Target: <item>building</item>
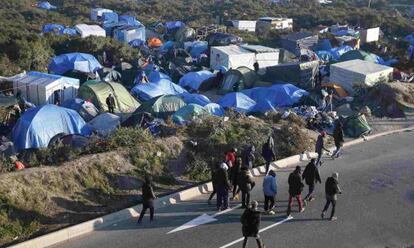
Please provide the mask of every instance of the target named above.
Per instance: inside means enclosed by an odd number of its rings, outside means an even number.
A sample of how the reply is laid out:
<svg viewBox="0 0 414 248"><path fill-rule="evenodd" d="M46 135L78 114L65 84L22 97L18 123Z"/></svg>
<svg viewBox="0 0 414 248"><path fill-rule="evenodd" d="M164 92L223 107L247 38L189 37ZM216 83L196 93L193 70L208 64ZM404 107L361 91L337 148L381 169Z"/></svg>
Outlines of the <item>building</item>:
<svg viewBox="0 0 414 248"><path fill-rule="evenodd" d="M104 13L108 13L115 12L109 9L99 8L95 8L91 10L90 17L92 21L101 21Z"/></svg>
<svg viewBox="0 0 414 248"><path fill-rule="evenodd" d="M145 41L146 39L146 34L145 27L142 25L138 27L126 26L122 26L115 29L114 28L113 35L114 39L115 39L121 42L125 42L128 43L134 40L140 40Z"/></svg>
<svg viewBox="0 0 414 248"><path fill-rule="evenodd" d="M75 26L76 31L79 33L82 38L85 38L91 36L96 36L105 37L106 35L106 33L104 29L97 25L78 24L78 25Z"/></svg>
<svg viewBox="0 0 414 248"><path fill-rule="evenodd" d="M264 34L270 31L271 30L292 30L293 28L293 19L289 18L285 18L267 17L261 17L263 18L259 18L256 24L256 33L260 34Z"/></svg>
<svg viewBox="0 0 414 248"><path fill-rule="evenodd" d="M360 30L360 39L362 44L364 43L368 43L375 42L379 41L380 33L380 28L378 27L374 28L372 28Z"/></svg>
<svg viewBox="0 0 414 248"><path fill-rule="evenodd" d="M233 27L237 29L242 31L255 32L256 28L256 21L240 20L232 20L231 23Z"/></svg>
<svg viewBox="0 0 414 248"><path fill-rule="evenodd" d="M298 33L294 33L284 36L281 40L281 46L288 51L296 55L296 56L300 56L301 52L300 54L301 49L310 49L315 45L318 43L318 35L313 35L312 33L304 32L300 32Z"/></svg>
<svg viewBox="0 0 414 248"><path fill-rule="evenodd" d="M356 59L330 65L330 81L339 85L351 95L353 95L355 88L362 88L371 87L380 82L385 82L389 81L391 76L393 72L393 68L386 66L367 61Z"/></svg>
<svg viewBox="0 0 414 248"><path fill-rule="evenodd" d="M19 90L24 98L28 101L36 105L53 104L55 103L56 97L58 95L60 99L60 103L70 99L76 98L80 84L79 79L76 79L53 74L49 74L38 72L29 72L26 74L22 74L17 77L13 78L13 90L15 95Z"/></svg>

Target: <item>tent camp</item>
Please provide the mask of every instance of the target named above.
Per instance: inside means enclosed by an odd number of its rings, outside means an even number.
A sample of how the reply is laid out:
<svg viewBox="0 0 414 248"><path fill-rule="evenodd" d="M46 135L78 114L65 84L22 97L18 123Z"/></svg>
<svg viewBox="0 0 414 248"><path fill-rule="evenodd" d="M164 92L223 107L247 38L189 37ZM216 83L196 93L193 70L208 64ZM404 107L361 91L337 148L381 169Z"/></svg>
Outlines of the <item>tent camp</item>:
<svg viewBox="0 0 414 248"><path fill-rule="evenodd" d="M171 95L164 95L152 99L144 103L138 108L137 112L147 112L153 115L154 117L159 118L166 118L170 116L183 107L187 105L185 103L179 96Z"/></svg>
<svg viewBox="0 0 414 248"><path fill-rule="evenodd" d="M204 106L210 103L211 103L210 99L204 95L200 94L183 93L179 95L184 101L187 104L196 104L202 106Z"/></svg>
<svg viewBox="0 0 414 248"><path fill-rule="evenodd" d="M234 45L239 44L243 42L242 38L239 37L235 35L224 33L216 32L218 33L212 33L208 35L206 39L210 47L217 46L223 46Z"/></svg>
<svg viewBox="0 0 414 248"><path fill-rule="evenodd" d="M212 115L221 117L225 115L225 111L219 104L215 103L210 103L204 106L204 108Z"/></svg>
<svg viewBox="0 0 414 248"><path fill-rule="evenodd" d="M23 97L28 101L36 105L53 104L57 102L61 103L64 101L72 99L76 97L79 87L79 80L73 78L65 77L58 75L49 74L38 72L29 72L26 74L21 74L13 79L13 90L15 95L20 91Z"/></svg>
<svg viewBox="0 0 414 248"><path fill-rule="evenodd" d="M95 132L99 135L103 136L107 136L113 132L119 127L120 127L120 117L116 115L109 113L103 113L97 116L89 122L88 123L91 127L93 132Z"/></svg>
<svg viewBox="0 0 414 248"><path fill-rule="evenodd" d="M93 55L82 53L67 53L54 57L48 67L49 71L56 74L60 75L72 70L78 71L84 73L95 73L98 69L102 68L101 64L98 61Z"/></svg>
<svg viewBox="0 0 414 248"><path fill-rule="evenodd" d="M343 62L346 61L355 60L357 59L371 62L376 63L382 64L384 61L378 56L374 54L370 53L360 50L351 50L345 53L340 56L339 61Z"/></svg>
<svg viewBox="0 0 414 248"><path fill-rule="evenodd" d="M203 82L204 82L208 79L215 76L216 75L211 72L206 70L204 71L190 72L184 75L179 81L179 85L185 88L193 89L194 90L198 90Z"/></svg>
<svg viewBox="0 0 414 248"><path fill-rule="evenodd" d="M238 91L249 88L253 87L254 83L258 80L256 73L252 70L246 67L238 67L240 68L230 70L226 72L221 85L219 86L219 90L218 90L220 94L224 94L228 92L234 91Z"/></svg>
<svg viewBox="0 0 414 248"><path fill-rule="evenodd" d="M220 99L218 103L221 106L225 109L233 109L238 112L246 113L251 112L251 111L257 103L252 99L243 93L239 92L232 92L227 94Z"/></svg>
<svg viewBox="0 0 414 248"><path fill-rule="evenodd" d="M338 63L330 65L330 81L335 83L341 86L348 94L353 95L355 87L370 87L374 86L377 82L388 82L393 72L393 68L391 67L385 66L362 60L357 59Z"/></svg>
<svg viewBox="0 0 414 248"><path fill-rule="evenodd" d="M360 115L356 115L348 117L345 122L344 129L345 134L353 138L357 138L361 136L361 135L365 135L369 133L372 130L363 114L358 114Z"/></svg>
<svg viewBox="0 0 414 248"><path fill-rule="evenodd" d="M75 28L79 34L80 34L81 38L85 38L91 36L106 37L106 33L104 29L97 25L78 24L78 25L75 26Z"/></svg>
<svg viewBox="0 0 414 248"><path fill-rule="evenodd" d="M300 49L311 49L314 45L318 43L318 35L314 35L311 33L303 32L299 32L301 33L293 33L285 36L281 39L281 43L282 47L283 48L294 54L298 56L300 55Z"/></svg>
<svg viewBox="0 0 414 248"><path fill-rule="evenodd" d="M199 118L210 115L210 114L206 109L199 105L195 104L188 104L180 109L172 115L172 119L174 123L181 125L187 124L188 123L198 118Z"/></svg>
<svg viewBox="0 0 414 248"><path fill-rule="evenodd" d="M63 25L50 23L48 24L44 24L42 27L42 33L48 33L52 32L56 34L60 34L64 29L65 27Z"/></svg>
<svg viewBox="0 0 414 248"><path fill-rule="evenodd" d="M272 48L259 45L241 45L242 48L249 51L254 53L255 55L255 61L258 63L260 68L265 68L270 66L274 66L279 64L279 49ZM247 66L250 68L251 65Z"/></svg>
<svg viewBox="0 0 414 248"><path fill-rule="evenodd" d="M323 83L320 85L324 88L327 88L328 90L332 90L333 93L339 97L342 98L348 97L348 93L339 85L334 83Z"/></svg>
<svg viewBox="0 0 414 248"><path fill-rule="evenodd" d="M92 80L86 82L80 87L79 92L79 98L90 101L101 111L108 111L106 99L110 93L115 99L115 113L125 114L121 116L123 120L135 111L140 105L129 93L122 85L118 83L108 82L101 82Z"/></svg>
<svg viewBox="0 0 414 248"><path fill-rule="evenodd" d="M25 112L18 121L13 129L12 135L15 147L17 151L32 148L41 148L48 147L50 140L55 136L59 134L76 134L89 135L90 131L85 122L76 111L69 109L56 106L57 105L49 104L30 109Z"/></svg>
<svg viewBox="0 0 414 248"><path fill-rule="evenodd" d="M79 98L75 98L63 102L60 106L74 110L79 113L80 116L87 122L91 120L99 114L99 111L92 103Z"/></svg>

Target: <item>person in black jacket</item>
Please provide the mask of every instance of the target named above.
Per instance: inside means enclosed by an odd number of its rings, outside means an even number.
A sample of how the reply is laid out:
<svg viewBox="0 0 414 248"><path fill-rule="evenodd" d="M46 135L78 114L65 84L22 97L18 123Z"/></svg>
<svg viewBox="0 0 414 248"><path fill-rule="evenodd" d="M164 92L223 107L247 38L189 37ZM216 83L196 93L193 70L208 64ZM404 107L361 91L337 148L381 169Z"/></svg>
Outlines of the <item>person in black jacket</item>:
<svg viewBox="0 0 414 248"><path fill-rule="evenodd" d="M211 201L214 196L217 192L216 186L217 182L217 172L219 168L218 166L214 164L214 161L212 161L211 176L213 190L209 197L208 202L209 206L211 203Z"/></svg>
<svg viewBox="0 0 414 248"><path fill-rule="evenodd" d="M263 144L262 149L262 155L266 163L266 175L269 171L269 170L271 162L275 160L276 158L274 150L274 142L272 137L270 136L267 141L267 142Z"/></svg>
<svg viewBox="0 0 414 248"><path fill-rule="evenodd" d="M108 110L110 113L114 113L115 104L115 100L113 96L111 95L113 94L109 94L107 98L106 97L106 102L108 109Z"/></svg>
<svg viewBox="0 0 414 248"><path fill-rule="evenodd" d="M321 183L321 179L320 177L319 170L316 165L316 161L315 159L311 159L311 160L306 167L302 175L302 180L303 178L308 186L309 190L309 191L305 198L304 199L304 203L305 205L308 200L309 202L314 199L312 195L313 191L314 191L315 185L317 182Z"/></svg>
<svg viewBox="0 0 414 248"><path fill-rule="evenodd" d="M229 205L229 190L231 187L227 170L228 170L228 166L224 161L220 166L220 167L217 171L216 185L217 197L217 210L223 210L228 209Z"/></svg>
<svg viewBox="0 0 414 248"><path fill-rule="evenodd" d="M265 248L265 247L262 242L259 235L259 231L261 219L261 214L259 210L258 212L257 206L258 208L258 203L257 201L253 201L250 207L245 210L241 217L242 229L242 231L244 239L243 244L243 248L247 246L248 237L254 237L256 240L257 244L259 248Z"/></svg>
<svg viewBox="0 0 414 248"><path fill-rule="evenodd" d="M335 172L336 173L333 173L331 177L327 178L325 185L326 201L326 203L321 215L322 220L325 216L325 214L328 209L330 204L332 204L332 209L330 217L330 221L334 221L338 218L336 217L335 216L335 210L337 198L337 194L341 194L342 193L339 187L338 178L339 174Z"/></svg>
<svg viewBox="0 0 414 248"><path fill-rule="evenodd" d="M235 165L231 168L231 179L233 187L233 200L237 200L238 198L238 194L240 190L238 188L238 178L242 165L242 159L239 157L237 157Z"/></svg>
<svg viewBox="0 0 414 248"><path fill-rule="evenodd" d="M154 202L153 202L156 197L153 191L152 181L151 177L147 176L146 176L144 184L142 186L142 198L143 200L142 205L142 210L139 217L138 222L138 224L140 224L145 214L147 209L150 209L150 221L153 221L154 215Z"/></svg>
<svg viewBox="0 0 414 248"><path fill-rule="evenodd" d="M287 216L290 216L294 197L297 199L299 207L299 212L303 212L305 209L303 206L302 198L301 197L301 193L303 189L304 185L302 182L301 173L301 168L300 166L296 166L295 170L290 174L288 179L289 189L289 200L288 205Z"/></svg>
<svg viewBox="0 0 414 248"><path fill-rule="evenodd" d="M332 159L337 158L339 157L344 141L344 133L343 126L342 122L338 121L337 122L333 132L333 136L336 149L333 153L331 157Z"/></svg>
<svg viewBox="0 0 414 248"><path fill-rule="evenodd" d="M249 206L250 200L250 193L253 188L255 185L255 183L252 176L251 176L249 171L247 167L242 167L238 177L238 184L240 189L242 193L242 208L245 208Z"/></svg>

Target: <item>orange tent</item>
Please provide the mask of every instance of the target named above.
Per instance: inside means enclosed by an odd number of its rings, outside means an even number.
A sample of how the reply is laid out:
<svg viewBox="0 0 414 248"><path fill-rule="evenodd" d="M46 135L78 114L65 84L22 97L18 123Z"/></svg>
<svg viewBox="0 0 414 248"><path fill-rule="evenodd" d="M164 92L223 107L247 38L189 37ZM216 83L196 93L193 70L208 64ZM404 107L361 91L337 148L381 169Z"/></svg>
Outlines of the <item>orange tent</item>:
<svg viewBox="0 0 414 248"><path fill-rule="evenodd" d="M325 87L333 90L335 94L342 98L349 96L349 95L340 85L333 83L322 83L321 87Z"/></svg>
<svg viewBox="0 0 414 248"><path fill-rule="evenodd" d="M161 47L163 44L161 40L155 37L151 38L148 41L148 46L151 47Z"/></svg>

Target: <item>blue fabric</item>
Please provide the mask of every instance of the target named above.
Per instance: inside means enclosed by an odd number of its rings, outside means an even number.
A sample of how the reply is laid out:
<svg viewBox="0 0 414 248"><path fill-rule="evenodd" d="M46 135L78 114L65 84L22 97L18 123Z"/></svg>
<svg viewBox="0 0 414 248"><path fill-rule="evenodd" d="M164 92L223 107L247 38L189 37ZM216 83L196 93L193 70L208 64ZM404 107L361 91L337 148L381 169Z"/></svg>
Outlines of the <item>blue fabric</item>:
<svg viewBox="0 0 414 248"><path fill-rule="evenodd" d="M183 87L190 87L191 89L198 90L200 86L202 83L203 82L208 79L215 76L216 75L209 71L199 71L195 72L190 72L181 77L179 81L179 85Z"/></svg>
<svg viewBox="0 0 414 248"><path fill-rule="evenodd" d="M414 46L414 34L409 34L411 35L407 35L405 38L405 40L407 40L410 44Z"/></svg>
<svg viewBox="0 0 414 248"><path fill-rule="evenodd" d="M204 108L211 114L216 116L223 117L225 115L225 111L219 104L215 103L210 103L204 106Z"/></svg>
<svg viewBox="0 0 414 248"><path fill-rule="evenodd" d="M190 55L194 58L198 58L202 53L206 53L208 50L208 43L206 42L201 41L197 41L192 44L189 50L190 51Z"/></svg>
<svg viewBox="0 0 414 248"><path fill-rule="evenodd" d="M51 139L59 133L71 134L90 135L90 128L76 111L68 109L49 104L27 110L17 122L13 129L12 134L14 144L17 151L32 148L42 148L47 147Z"/></svg>
<svg viewBox="0 0 414 248"><path fill-rule="evenodd" d="M154 72L149 75L149 79L150 83L138 84L132 88L131 93L141 101L147 101L155 97L163 95L177 95L188 92L178 85L173 83L168 77L168 76L162 73L158 72Z"/></svg>
<svg viewBox="0 0 414 248"><path fill-rule="evenodd" d="M263 191L265 196L275 196L277 193L277 181L276 177L270 176L272 175L268 175L264 178L263 183Z"/></svg>
<svg viewBox="0 0 414 248"><path fill-rule="evenodd" d="M333 61L333 57L331 53L331 52L323 50L319 50L321 51L316 51L316 55L318 56L319 60L324 61L322 62L328 63L332 61Z"/></svg>
<svg viewBox="0 0 414 248"><path fill-rule="evenodd" d="M209 115L209 112L205 110L202 106L195 104L190 104L181 108L176 112L172 115L172 118L173 122L179 125L184 125L187 123L192 121L194 117L205 115Z"/></svg>
<svg viewBox="0 0 414 248"><path fill-rule="evenodd" d="M347 45L331 49L331 53L334 60L339 60L342 54L346 54L345 53L350 51L354 49L353 48L349 46L345 46Z"/></svg>
<svg viewBox="0 0 414 248"><path fill-rule="evenodd" d="M49 10L56 9L57 7L53 5L52 6L49 2L45 1L43 2L39 2L37 6L38 6L38 8Z"/></svg>
<svg viewBox="0 0 414 248"><path fill-rule="evenodd" d="M256 104L256 102L248 96L243 93L239 92L231 92L222 97L219 101L218 104L224 108L231 108L238 112L247 113L251 111L254 107Z"/></svg>
<svg viewBox="0 0 414 248"><path fill-rule="evenodd" d="M42 28L42 32L45 33L54 32L59 34L63 31L65 27L63 25L57 24L44 24Z"/></svg>
<svg viewBox="0 0 414 248"><path fill-rule="evenodd" d="M77 111L79 111L81 109L84 102L84 100L79 98L74 98L63 102L61 105L61 107L67 108L70 109Z"/></svg>
<svg viewBox="0 0 414 248"><path fill-rule="evenodd" d="M162 52L166 52L171 49L174 48L174 42L172 41L168 41L164 43L160 48L160 49Z"/></svg>
<svg viewBox="0 0 414 248"><path fill-rule="evenodd" d="M183 93L179 95L184 101L187 104L196 104L204 107L206 105L210 103L211 103L210 99L204 95L200 94L193 94L187 93Z"/></svg>
<svg viewBox="0 0 414 248"><path fill-rule="evenodd" d="M118 23L119 19L118 14L115 12L106 12L102 14L102 18L104 23L106 24L111 23Z"/></svg>
<svg viewBox="0 0 414 248"><path fill-rule="evenodd" d="M315 48L316 51L328 51L332 49L332 47L331 43L329 39L323 39L319 41Z"/></svg>
<svg viewBox="0 0 414 248"><path fill-rule="evenodd" d="M64 54L54 57L48 67L50 71L56 74L63 74L68 71L75 70L86 73L95 73L98 69L102 68L101 64L99 63L93 55L81 53L67 53L69 54Z"/></svg>
<svg viewBox="0 0 414 248"><path fill-rule="evenodd" d="M65 28L62 30L62 34L67 35L73 36L77 35L77 33L76 29L72 28Z"/></svg>
<svg viewBox="0 0 414 248"><path fill-rule="evenodd" d="M135 96L137 98L141 101L147 101L151 99L159 96L166 95L166 93L155 84L153 83L147 83L143 84L138 84L131 89L131 95Z"/></svg>
<svg viewBox="0 0 414 248"><path fill-rule="evenodd" d="M151 73L150 71L148 78L150 82L156 82L162 79L166 79L167 80L172 81L170 77L168 75L158 71L152 71Z"/></svg>
<svg viewBox="0 0 414 248"><path fill-rule="evenodd" d="M185 24L183 22L179 21L173 21L171 22L167 22L166 21L165 26L167 30L178 29L182 27L185 27Z"/></svg>
<svg viewBox="0 0 414 248"><path fill-rule="evenodd" d="M119 18L119 23L123 23L127 25L136 27L141 26L143 26L135 17L126 15L121 15Z"/></svg>
<svg viewBox="0 0 414 248"><path fill-rule="evenodd" d="M137 39L130 41L129 44L131 47L135 48L142 47L140 46L145 45L145 41L138 39Z"/></svg>

